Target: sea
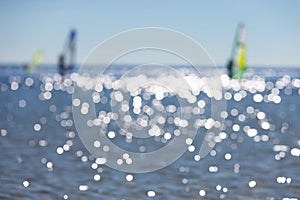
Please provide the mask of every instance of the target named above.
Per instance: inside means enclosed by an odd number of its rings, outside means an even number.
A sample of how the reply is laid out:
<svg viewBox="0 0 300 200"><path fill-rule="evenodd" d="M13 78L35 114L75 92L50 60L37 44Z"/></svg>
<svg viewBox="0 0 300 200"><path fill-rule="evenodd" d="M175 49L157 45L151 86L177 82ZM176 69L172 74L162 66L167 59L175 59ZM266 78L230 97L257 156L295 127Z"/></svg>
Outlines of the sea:
<svg viewBox="0 0 300 200"><path fill-rule="evenodd" d="M98 158L87 149L82 140L74 119L74 108L80 104L80 99L72 98L79 75L77 69L62 76L58 74L55 65L42 66L32 73L28 73L19 65L6 64L0 67L0 199L127 199L208 199L251 200L255 199L274 200L300 200L300 68L284 66L280 67L267 67L263 66L249 67L243 80L231 80L225 74L226 70L220 66L219 73L223 86L222 98L226 104L226 108L220 113L223 121L217 122L209 116L213 113L208 111L212 103L211 98L200 88L193 92L193 97L189 102L193 105L186 111L199 116L196 138L187 142L186 149L179 158L160 169L138 173L111 168L106 162L110 157ZM168 141L176 137L176 130L180 125L183 130L190 120L181 121L177 124L175 118L166 119L163 115L151 120L163 124L169 122L169 125L161 126L159 134L150 135L148 139L155 138L155 140L143 142L141 138L135 143L134 132L124 134L124 126L113 124L119 111L113 112L109 107L115 106L124 111L133 109L130 120L136 120L142 111L148 114L143 123L157 111L173 113L181 105L176 102L176 95L164 91L162 95L155 95L156 90L152 88L151 92L143 96L141 91L128 97L128 108L123 103L123 97L117 95L115 104L110 103L113 99L111 95L115 90L114 85L123 74L133 68L125 65L110 69L108 75L101 79L93 94L94 104L104 104L97 109L98 119L91 126L96 127L96 122L101 125L104 135L117 146L142 154L170 144ZM213 146L205 157L200 157L198 153L211 122L221 130L212 137ZM191 67L177 67L186 81L193 77L194 83L202 78L195 79ZM130 165L134 160L129 161L125 154L118 162ZM150 106L156 102L157 110ZM89 111L84 109L83 103L82 114ZM102 141L93 144L99 147ZM211 71L210 66L202 70ZM109 152L108 146L102 150ZM128 117L124 120L129 123ZM118 107L118 102L123 105Z"/></svg>

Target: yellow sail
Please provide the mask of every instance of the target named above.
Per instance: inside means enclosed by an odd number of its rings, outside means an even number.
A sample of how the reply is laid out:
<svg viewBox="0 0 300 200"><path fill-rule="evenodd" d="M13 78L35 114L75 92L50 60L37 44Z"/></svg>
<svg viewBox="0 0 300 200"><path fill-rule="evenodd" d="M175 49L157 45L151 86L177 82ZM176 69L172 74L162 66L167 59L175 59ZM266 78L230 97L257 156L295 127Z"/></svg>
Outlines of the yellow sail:
<svg viewBox="0 0 300 200"><path fill-rule="evenodd" d="M42 51L38 51L33 57L31 61L28 65L25 66L25 70L29 73L33 73L36 69L38 65L42 62L43 57L43 53Z"/></svg>
<svg viewBox="0 0 300 200"><path fill-rule="evenodd" d="M243 44L239 46L237 54L236 61L237 66L241 69L246 69L246 49L245 44L244 46Z"/></svg>
<svg viewBox="0 0 300 200"><path fill-rule="evenodd" d="M239 78L239 79L243 77L245 72L247 68L246 63L246 54L245 35L245 29L243 24L239 24L235 41L232 58L233 58L232 74L232 77L235 78Z"/></svg>
<svg viewBox="0 0 300 200"><path fill-rule="evenodd" d="M40 51L36 53L33 58L33 62L32 63L36 65L40 64L43 58L43 52Z"/></svg>

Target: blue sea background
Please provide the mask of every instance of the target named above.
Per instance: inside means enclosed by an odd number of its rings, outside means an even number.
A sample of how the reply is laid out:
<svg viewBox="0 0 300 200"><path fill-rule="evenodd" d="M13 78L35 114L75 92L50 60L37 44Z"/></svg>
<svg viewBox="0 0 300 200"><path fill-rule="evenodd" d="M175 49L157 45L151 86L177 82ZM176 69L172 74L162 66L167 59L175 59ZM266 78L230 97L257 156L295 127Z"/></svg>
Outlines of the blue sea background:
<svg viewBox="0 0 300 200"><path fill-rule="evenodd" d="M72 109L72 93L61 90L51 90L52 97L48 100L41 100L40 95L46 77L55 77L56 69L55 65L45 65L38 68L36 72L32 74L25 73L21 65L0 65L0 160L0 199L244 199L277 199L300 198L300 157L293 154L291 149L300 149L300 103L299 99L300 89L292 85L292 80L300 78L300 68L294 67L250 67L245 76L248 80L259 76L266 82L275 83L283 77L291 79L290 83L280 90L281 103L271 102L253 102L253 94L247 91L247 96L241 101L237 102L232 99L227 102L227 110L229 114L234 108L247 117L244 122L240 122L235 116L229 115L226 120L228 125L225 131L228 137L214 147L213 153L198 162L194 160L195 153L187 152L179 159L168 167L154 172L142 174L132 174L134 178L131 182L126 180L127 173L114 170L104 165L98 165L95 170L92 164L96 162L80 141L73 122ZM250 106L264 113L270 124L274 125L272 130L262 130L257 119L247 114L246 109ZM255 141L241 130L243 126L249 126L258 130L258 136L268 137L264 140ZM116 66L111 72L120 75L131 66ZM200 147L203 137L197 137L194 143L197 151ZM232 131L232 124L237 124L241 127L240 131ZM25 81L29 77L34 81L31 86L26 86ZM11 82L17 82L19 87L15 90L11 89ZM57 149L66 145L65 150L59 155ZM155 191L155 197L149 197L149 191ZM225 73L227 69L220 67L220 73ZM267 90L259 93L263 95L271 92ZM40 130L35 130L35 124L40 125ZM95 180L94 175L99 175L101 180ZM189 67L178 67L182 70L189 70ZM231 155L231 159L225 159L227 153ZM202 69L210 71L210 67ZM234 95L233 90L228 91Z"/></svg>

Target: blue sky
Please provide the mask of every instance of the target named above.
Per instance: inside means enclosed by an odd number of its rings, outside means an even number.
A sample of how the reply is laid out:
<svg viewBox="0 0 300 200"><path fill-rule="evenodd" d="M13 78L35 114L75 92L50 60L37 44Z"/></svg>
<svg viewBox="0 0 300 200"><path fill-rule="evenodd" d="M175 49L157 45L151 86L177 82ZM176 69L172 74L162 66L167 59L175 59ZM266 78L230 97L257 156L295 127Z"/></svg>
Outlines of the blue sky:
<svg viewBox="0 0 300 200"><path fill-rule="evenodd" d="M300 1L257 1L219 1L215 0L209 1L147 1L143 0L135 1L60 1L56 0L50 1L37 1L33 0L23 1L10 0L0 2L0 63L23 63L29 61L37 50L43 50L45 54L44 62L51 63L56 63L58 55L62 49L65 38L71 28L76 28L78 32L78 51L77 62L80 63L96 45L111 36L125 30L142 27L163 27L179 31L193 38L206 49L216 64L221 65L227 62L229 56L236 27L239 21L245 22L247 33L246 38L248 53L247 61L248 65L295 66L300 66Z"/></svg>

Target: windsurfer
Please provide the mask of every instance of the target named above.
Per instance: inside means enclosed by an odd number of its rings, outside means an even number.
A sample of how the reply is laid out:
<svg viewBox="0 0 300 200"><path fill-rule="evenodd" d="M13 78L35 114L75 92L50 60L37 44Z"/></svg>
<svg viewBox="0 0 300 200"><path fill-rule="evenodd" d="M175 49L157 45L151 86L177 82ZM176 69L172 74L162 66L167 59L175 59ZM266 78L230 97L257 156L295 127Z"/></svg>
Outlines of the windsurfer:
<svg viewBox="0 0 300 200"><path fill-rule="evenodd" d="M227 66L228 74L228 75L231 79L233 75L232 73L233 65L233 61L234 60L230 59Z"/></svg>

